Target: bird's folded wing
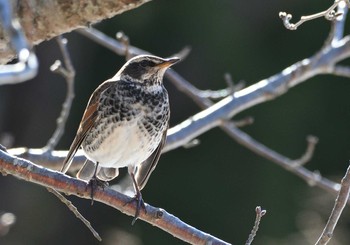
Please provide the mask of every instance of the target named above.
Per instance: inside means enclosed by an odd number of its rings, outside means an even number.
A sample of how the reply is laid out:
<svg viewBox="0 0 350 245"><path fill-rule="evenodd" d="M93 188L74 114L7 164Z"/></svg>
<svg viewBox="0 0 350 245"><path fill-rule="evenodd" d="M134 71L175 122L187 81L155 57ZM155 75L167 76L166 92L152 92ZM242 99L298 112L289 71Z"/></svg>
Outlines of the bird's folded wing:
<svg viewBox="0 0 350 245"><path fill-rule="evenodd" d="M135 178L138 186L140 190L142 190L146 184L151 174L155 168L159 159L166 140L167 130L165 130L162 137L161 141L155 151L143 162L138 166L135 174Z"/></svg>

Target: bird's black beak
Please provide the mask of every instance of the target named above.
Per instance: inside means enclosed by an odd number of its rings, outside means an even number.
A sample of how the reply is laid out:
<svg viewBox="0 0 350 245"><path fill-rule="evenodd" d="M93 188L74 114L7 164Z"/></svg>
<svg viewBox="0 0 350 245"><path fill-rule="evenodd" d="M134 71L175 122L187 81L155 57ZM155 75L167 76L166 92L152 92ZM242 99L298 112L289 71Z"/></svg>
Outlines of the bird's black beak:
<svg viewBox="0 0 350 245"><path fill-rule="evenodd" d="M179 59L181 58L175 57L171 57L173 58L164 59L164 62L161 63L157 65L158 67L163 68L167 68L171 66L181 60Z"/></svg>

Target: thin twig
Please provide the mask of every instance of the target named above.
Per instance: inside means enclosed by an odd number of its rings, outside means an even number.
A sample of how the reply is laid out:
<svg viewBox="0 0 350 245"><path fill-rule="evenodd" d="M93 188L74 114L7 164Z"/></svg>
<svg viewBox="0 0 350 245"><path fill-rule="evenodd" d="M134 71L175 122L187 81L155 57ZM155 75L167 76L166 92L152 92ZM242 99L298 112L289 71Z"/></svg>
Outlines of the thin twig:
<svg viewBox="0 0 350 245"><path fill-rule="evenodd" d="M170 56L171 57L177 57L181 59L181 63L182 62L187 58L191 51L191 47L190 46L186 46L183 48L178 52Z"/></svg>
<svg viewBox="0 0 350 245"><path fill-rule="evenodd" d="M193 139L193 140L189 142L183 146L185 149L189 149L197 146L200 145L200 140L198 139Z"/></svg>
<svg viewBox="0 0 350 245"><path fill-rule="evenodd" d="M346 66L338 65L334 67L333 71L334 75L339 76L345 77L346 78L350 78L350 67L348 66Z"/></svg>
<svg viewBox="0 0 350 245"><path fill-rule="evenodd" d="M86 219L85 218L72 203L61 194L54 189L47 187L47 190L52 193L64 203L69 209L69 210L73 212L77 218L81 220L84 224L91 232L98 241L102 241L102 239L96 230L92 227L90 222Z"/></svg>
<svg viewBox="0 0 350 245"><path fill-rule="evenodd" d="M129 40L128 36L123 33L125 32L120 31L116 33L116 39L122 43L124 45L125 49L125 55L124 55L126 59L127 60L128 60L133 57L133 55L129 53L130 40Z"/></svg>
<svg viewBox="0 0 350 245"><path fill-rule="evenodd" d="M306 16L302 16L300 20L296 23L291 23L290 20L292 19L292 15L285 12L281 12L280 11L279 16L282 20L285 27L290 30L296 30L299 26L305 22L312 20L317 18L324 17L328 20L332 21L342 14L341 12L335 12L334 10L340 2L342 2L345 0L335 0L335 1L332 6L327 9L327 10L314 14Z"/></svg>
<svg viewBox="0 0 350 245"><path fill-rule="evenodd" d="M318 142L318 138L314 136L311 135L307 137L307 147L305 153L298 159L294 160L289 163L290 164L292 168L297 168L304 165L306 163L310 161L314 153L316 145Z"/></svg>
<svg viewBox="0 0 350 245"><path fill-rule="evenodd" d="M338 195L335 201L335 204L332 211L327 223L321 235L315 245L325 245L329 242L333 235L334 231L335 228L344 208L349 198L350 184L350 164L346 172L346 173L341 182L341 187L339 191Z"/></svg>
<svg viewBox="0 0 350 245"><path fill-rule="evenodd" d="M255 210L256 214L256 216L253 228L245 244L246 245L251 245L252 241L253 243L254 238L256 235L259 228L260 222L262 217L266 214L266 210L262 210L260 206L257 206Z"/></svg>
<svg viewBox="0 0 350 245"><path fill-rule="evenodd" d="M223 130L230 136L236 140L240 144L244 146L253 152L275 163L283 168L288 171L289 171L298 176L306 182L311 186L317 186L331 193L335 194L339 191L340 185L328 179L323 177L317 172L313 172L301 166L297 168L291 166L291 162L292 163L299 160L293 160L286 157L276 152L257 141L247 134L239 129L231 123L225 123Z"/></svg>
<svg viewBox="0 0 350 245"><path fill-rule="evenodd" d="M212 90L203 90L195 89L197 90L196 92L197 96L204 98L213 99L221 99L228 96L233 94L238 91L244 88L245 87L245 83L244 81L240 81L236 84L234 84L233 80L230 73L225 73L224 75L224 79L227 85L227 88L219 90L214 91Z"/></svg>
<svg viewBox="0 0 350 245"><path fill-rule="evenodd" d="M59 117L57 120L57 126L55 131L44 148L44 153L53 151L52 150L56 147L64 132L66 122L68 118L74 97L74 86L75 72L69 53L67 49L67 40L59 35L56 39L61 51L63 59L65 65L65 69L62 65L60 61L56 61L51 67L51 71L60 74L65 80L67 85L67 89L65 101L62 105L62 109Z"/></svg>
<svg viewBox="0 0 350 245"><path fill-rule="evenodd" d="M242 127L253 124L254 122L254 118L250 116L247 117L239 120L234 120L233 122L236 127Z"/></svg>

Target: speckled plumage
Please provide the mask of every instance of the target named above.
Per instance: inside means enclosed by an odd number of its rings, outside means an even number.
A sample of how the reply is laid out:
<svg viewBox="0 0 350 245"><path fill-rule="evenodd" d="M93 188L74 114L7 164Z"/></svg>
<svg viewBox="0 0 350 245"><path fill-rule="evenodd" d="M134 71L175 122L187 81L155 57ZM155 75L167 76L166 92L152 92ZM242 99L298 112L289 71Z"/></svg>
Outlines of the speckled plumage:
<svg viewBox="0 0 350 245"><path fill-rule="evenodd" d="M167 68L179 60L178 58L164 59L154 56L145 55L135 57L127 62L114 77L101 84L91 96L81 122L76 136L65 160L61 171L65 173L69 167L77 150L81 146L86 157L96 164L97 170L89 163L85 164L76 177L89 181L93 177L95 172L97 178L104 181L108 181L118 176L118 169L126 166L133 179L136 193L142 201L140 191L145 185L156 165L165 142L170 114L168 96L167 92L162 83L163 76Z"/></svg>
<svg viewBox="0 0 350 245"><path fill-rule="evenodd" d="M109 86L100 95L99 99L98 116L98 123L92 127L82 143L82 147L86 155L90 160L99 162L99 167L123 167L132 165L145 161L149 156L158 146L167 127L170 114L169 107L168 95L166 90L162 84L156 85L159 89L152 91L148 91L146 84L136 84L132 82L120 80L104 86ZM108 149L99 150L101 146Z"/></svg>

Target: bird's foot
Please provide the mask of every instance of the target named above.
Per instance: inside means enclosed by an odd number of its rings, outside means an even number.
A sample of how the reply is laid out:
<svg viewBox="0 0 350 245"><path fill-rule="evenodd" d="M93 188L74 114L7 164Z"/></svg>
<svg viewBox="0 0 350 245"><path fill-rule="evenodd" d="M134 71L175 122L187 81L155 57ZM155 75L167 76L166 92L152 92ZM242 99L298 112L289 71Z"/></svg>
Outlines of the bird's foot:
<svg viewBox="0 0 350 245"><path fill-rule="evenodd" d="M101 187L103 189L109 186L109 183L105 181L103 181L95 177L94 177L90 179L86 187L86 188L90 188L91 192L90 193L91 201L91 205L95 204L94 203L94 190L95 192L96 188Z"/></svg>

